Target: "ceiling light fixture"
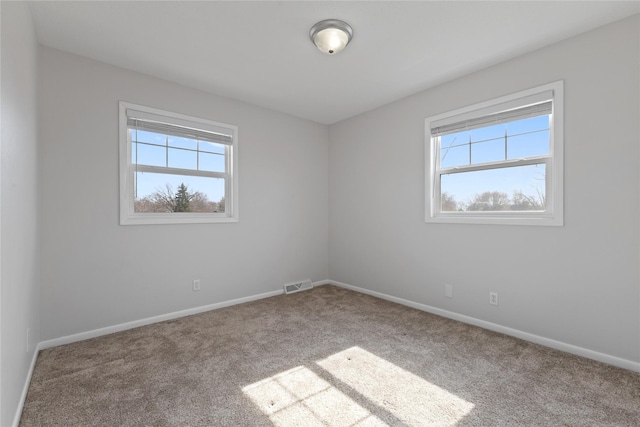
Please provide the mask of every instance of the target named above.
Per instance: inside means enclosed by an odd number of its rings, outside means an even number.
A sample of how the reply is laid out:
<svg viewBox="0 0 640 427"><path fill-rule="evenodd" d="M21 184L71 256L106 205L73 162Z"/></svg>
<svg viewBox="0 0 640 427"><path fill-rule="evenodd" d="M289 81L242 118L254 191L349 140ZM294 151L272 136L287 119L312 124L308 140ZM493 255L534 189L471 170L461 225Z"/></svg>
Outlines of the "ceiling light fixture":
<svg viewBox="0 0 640 427"><path fill-rule="evenodd" d="M334 19L329 19L318 22L310 28L310 38L319 50L326 54L332 55L343 50L351 40L353 36L353 30L350 25L340 20Z"/></svg>

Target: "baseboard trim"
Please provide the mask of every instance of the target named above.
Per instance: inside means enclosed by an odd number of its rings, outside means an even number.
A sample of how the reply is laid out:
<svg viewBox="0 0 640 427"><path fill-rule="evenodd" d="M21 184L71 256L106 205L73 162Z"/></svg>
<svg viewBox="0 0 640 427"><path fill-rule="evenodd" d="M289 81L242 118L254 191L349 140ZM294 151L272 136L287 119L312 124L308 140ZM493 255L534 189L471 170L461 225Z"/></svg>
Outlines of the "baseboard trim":
<svg viewBox="0 0 640 427"><path fill-rule="evenodd" d="M640 363L635 362L558 341L453 312L363 288L332 280L321 280L313 283L313 287L328 284L362 293L458 321L519 338L538 344L640 373ZM27 376L19 404L14 417L13 426L18 426L39 352L45 349L101 336L134 328L218 309L283 294L284 290L278 290L179 311L151 317L53 339L40 342L36 347Z"/></svg>
<svg viewBox="0 0 640 427"><path fill-rule="evenodd" d="M39 343L40 350L85 340L113 333L164 321L192 315L244 303L284 294L283 289L273 291L221 302L179 311L169 313L120 324L47 340ZM328 280L313 282L313 287L329 283Z"/></svg>
<svg viewBox="0 0 640 427"><path fill-rule="evenodd" d="M43 341L37 344L19 403L13 422L13 426L18 426L39 352L45 349L76 342L151 324L201 313L217 309L284 294L284 289L279 290L272 291L247 297L240 298L188 309L165 314L142 319L70 335ZM312 286L327 284L326 280L322 281L314 282Z"/></svg>
<svg viewBox="0 0 640 427"><path fill-rule="evenodd" d="M18 427L19 423L26 398L29 388L32 376L34 371L37 358L41 349L39 343L35 349L32 358L29 370L28 371L22 393L18 403L18 406L16 410L12 424L13 427Z"/></svg>
<svg viewBox="0 0 640 427"><path fill-rule="evenodd" d="M591 350L530 333L471 317L438 308L359 287L332 280L328 280L326 283L347 289L377 297L386 300L444 317L459 321L518 338L558 350L573 354L608 364L640 373L640 363Z"/></svg>
<svg viewBox="0 0 640 427"><path fill-rule="evenodd" d="M279 295L284 293L283 289L273 291L202 306L178 311L124 323L70 335L43 341L40 344L41 349L45 349L58 346L72 343L105 335L169 320L175 319L235 305ZM325 281L317 283L325 283Z"/></svg>

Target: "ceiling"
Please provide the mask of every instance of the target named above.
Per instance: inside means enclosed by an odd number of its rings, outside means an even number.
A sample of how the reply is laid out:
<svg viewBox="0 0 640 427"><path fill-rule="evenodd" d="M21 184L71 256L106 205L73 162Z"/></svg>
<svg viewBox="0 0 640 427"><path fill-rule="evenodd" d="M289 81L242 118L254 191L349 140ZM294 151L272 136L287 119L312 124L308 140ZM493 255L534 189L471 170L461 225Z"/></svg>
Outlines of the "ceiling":
<svg viewBox="0 0 640 427"><path fill-rule="evenodd" d="M555 42L640 12L640 1L368 1L255 1L44 1L30 3L38 40L41 44L175 82L214 94L235 99L325 124L331 124L475 71ZM312 45L308 35L310 27L318 21L327 18L343 19L354 28L354 39L344 51L334 57L323 54Z"/></svg>

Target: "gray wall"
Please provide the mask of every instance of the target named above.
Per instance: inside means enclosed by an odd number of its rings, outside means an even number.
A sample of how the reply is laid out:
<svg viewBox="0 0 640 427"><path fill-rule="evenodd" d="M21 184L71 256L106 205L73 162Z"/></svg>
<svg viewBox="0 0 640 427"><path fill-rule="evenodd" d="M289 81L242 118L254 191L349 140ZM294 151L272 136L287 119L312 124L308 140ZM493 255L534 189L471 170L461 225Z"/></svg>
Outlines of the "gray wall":
<svg viewBox="0 0 640 427"><path fill-rule="evenodd" d="M37 44L28 5L24 3L1 2L1 26L2 30L1 55L2 70L1 75L1 146L0 150L1 166L1 217L0 299L1 303L0 378L0 426L12 425L39 337L39 298L38 183L36 75L37 71ZM27 328L30 336L27 349Z"/></svg>
<svg viewBox="0 0 640 427"><path fill-rule="evenodd" d="M639 19L637 15L456 80L331 126L329 155L330 199L329 277L336 281L423 304L632 361L640 362L639 217L639 164L640 116ZM565 80L565 227L554 227L429 224L424 223L424 118L433 115L560 79ZM500 304L497 308L488 304L489 291L499 292ZM444 298L444 284L454 285L454 299Z"/></svg>
<svg viewBox="0 0 640 427"><path fill-rule="evenodd" d="M640 25L637 16L585 34L479 72L340 123L330 128L47 48L37 48L27 4L2 1L2 108L0 240L1 244L0 315L0 425L12 424L37 342L279 289L282 283L303 278L330 279L418 302L640 363L639 199ZM425 117L559 79L565 79L565 227L483 226L424 223L424 121ZM234 224L118 226L118 99L239 125L240 223ZM500 292L500 307L488 306L488 291ZM444 283L454 284L454 299L444 298ZM201 278L202 291L191 292L191 279ZM25 330L31 330L28 350Z"/></svg>
<svg viewBox="0 0 640 427"><path fill-rule="evenodd" d="M327 278L328 252L328 130L326 126L233 101L45 47L40 50L40 88L39 105L41 137L42 203L42 341L173 312L281 289L282 283L308 278L315 281ZM212 224L120 226L118 215L118 100L140 104L239 126L239 223ZM191 292L191 280L201 279L201 292Z"/></svg>

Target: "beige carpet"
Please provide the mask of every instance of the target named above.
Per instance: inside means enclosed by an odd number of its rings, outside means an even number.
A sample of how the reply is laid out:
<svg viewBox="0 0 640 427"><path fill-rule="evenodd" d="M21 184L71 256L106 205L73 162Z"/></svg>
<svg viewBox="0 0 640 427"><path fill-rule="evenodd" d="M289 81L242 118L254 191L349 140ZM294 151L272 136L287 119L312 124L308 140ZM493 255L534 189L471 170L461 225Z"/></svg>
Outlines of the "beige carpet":
<svg viewBox="0 0 640 427"><path fill-rule="evenodd" d="M39 356L21 420L21 426L381 426L640 426L640 375L354 292L328 285L295 294L279 296L45 350Z"/></svg>

